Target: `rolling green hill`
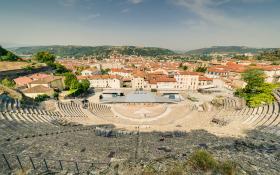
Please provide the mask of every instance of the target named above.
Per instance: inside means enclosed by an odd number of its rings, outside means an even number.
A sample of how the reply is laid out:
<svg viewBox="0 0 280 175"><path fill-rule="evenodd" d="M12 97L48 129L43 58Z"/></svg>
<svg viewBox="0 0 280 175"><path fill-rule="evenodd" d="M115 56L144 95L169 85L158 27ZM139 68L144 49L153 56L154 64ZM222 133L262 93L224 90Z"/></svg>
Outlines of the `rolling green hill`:
<svg viewBox="0 0 280 175"><path fill-rule="evenodd" d="M47 51L53 54L60 56L71 56L78 57L91 55L99 57L106 57L114 53L118 54L127 55L151 56L168 55L174 54L176 53L172 51L167 49L152 47L146 47L124 46L98 46L94 47L90 46L59 46L53 45L55 46L42 46L26 47L22 47L10 49L19 55L29 55L42 51Z"/></svg>
<svg viewBox="0 0 280 175"><path fill-rule="evenodd" d="M212 46L214 47L198 49L194 50L189 50L191 51L186 52L186 54L199 55L215 53L235 54L239 54L250 53L257 54L261 53L265 51L272 51L276 49L272 48L253 48L242 46Z"/></svg>

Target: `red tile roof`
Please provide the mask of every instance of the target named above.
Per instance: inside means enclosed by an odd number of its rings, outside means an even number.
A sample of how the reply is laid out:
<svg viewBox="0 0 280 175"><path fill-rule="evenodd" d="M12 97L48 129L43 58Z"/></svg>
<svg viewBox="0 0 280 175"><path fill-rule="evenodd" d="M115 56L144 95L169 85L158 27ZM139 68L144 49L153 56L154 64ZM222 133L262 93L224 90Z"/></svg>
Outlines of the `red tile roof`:
<svg viewBox="0 0 280 175"><path fill-rule="evenodd" d="M199 79L199 81L214 81L212 80L214 79L210 78L204 76L200 76Z"/></svg>
<svg viewBox="0 0 280 175"><path fill-rule="evenodd" d="M88 80L92 79L90 80L97 79L117 79L121 80L121 77L117 75L94 75L90 76L77 76L77 79L79 80L86 79L90 79Z"/></svg>
<svg viewBox="0 0 280 175"><path fill-rule="evenodd" d="M112 67L111 72L119 72L126 73L130 73L131 71L125 69L113 68Z"/></svg>
<svg viewBox="0 0 280 175"><path fill-rule="evenodd" d="M203 75L203 73L199 72L195 72L185 71L181 71L179 72L178 73L178 74L183 75Z"/></svg>
<svg viewBox="0 0 280 175"><path fill-rule="evenodd" d="M225 68L211 67L209 69L208 67L208 72L212 72L221 73L225 73L230 72Z"/></svg>
<svg viewBox="0 0 280 175"><path fill-rule="evenodd" d="M40 73L36 73L38 74L34 74L30 76L28 76L34 80L42 79L48 77L52 75Z"/></svg>
<svg viewBox="0 0 280 175"><path fill-rule="evenodd" d="M32 78L27 77L23 76L25 77L20 77L13 80L17 83L16 84L21 86L23 85L26 85L34 80L30 79Z"/></svg>

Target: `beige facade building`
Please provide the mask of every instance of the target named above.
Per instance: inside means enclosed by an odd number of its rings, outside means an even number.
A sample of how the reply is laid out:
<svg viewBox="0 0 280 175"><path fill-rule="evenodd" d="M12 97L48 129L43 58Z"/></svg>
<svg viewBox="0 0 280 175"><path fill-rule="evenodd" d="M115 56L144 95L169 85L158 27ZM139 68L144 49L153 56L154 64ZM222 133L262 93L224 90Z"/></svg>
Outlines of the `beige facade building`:
<svg viewBox="0 0 280 175"><path fill-rule="evenodd" d="M120 77L115 75L94 75L92 76L79 76L78 78L79 80L84 79L88 79L90 83L90 87L99 88L107 88L118 89L122 87L122 81Z"/></svg>
<svg viewBox="0 0 280 175"><path fill-rule="evenodd" d="M50 96L52 96L54 94L54 90L51 88L41 85L36 85L38 86L34 86L30 88L26 89L21 92L23 92L25 96L32 98L36 98L39 95L45 95L43 94Z"/></svg>
<svg viewBox="0 0 280 175"><path fill-rule="evenodd" d="M131 84L133 89L146 89L147 87L147 83L144 78L140 77L134 77L133 79L132 77Z"/></svg>
<svg viewBox="0 0 280 175"><path fill-rule="evenodd" d="M124 78L132 78L132 74L131 71L123 69L120 69L114 68L108 73L111 75L116 75L120 76Z"/></svg>
<svg viewBox="0 0 280 175"><path fill-rule="evenodd" d="M181 90L196 90L198 89L199 81L199 74L194 72L191 72L185 71L183 72L179 72L173 77L175 78L177 82L176 89Z"/></svg>
<svg viewBox="0 0 280 175"><path fill-rule="evenodd" d="M57 89L62 90L63 90L65 86L64 85L64 78L59 76L51 76L41 79L36 80L31 82L28 87L30 88L41 85L42 86L49 88Z"/></svg>

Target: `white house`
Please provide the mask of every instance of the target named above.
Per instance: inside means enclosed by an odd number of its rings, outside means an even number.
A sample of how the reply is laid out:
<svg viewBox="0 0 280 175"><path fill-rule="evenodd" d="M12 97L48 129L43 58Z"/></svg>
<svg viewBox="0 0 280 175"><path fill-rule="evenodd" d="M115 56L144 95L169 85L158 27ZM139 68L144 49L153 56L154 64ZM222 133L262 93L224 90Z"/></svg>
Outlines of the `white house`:
<svg viewBox="0 0 280 175"><path fill-rule="evenodd" d="M175 78L162 77L158 77L158 78L150 80L149 81L149 85L150 89L165 90L171 90L176 89L176 87L177 83Z"/></svg>
<svg viewBox="0 0 280 175"><path fill-rule="evenodd" d="M221 67L212 67L208 68L208 69L206 73L206 76L209 78L216 78L225 77L229 75L229 70L225 69L227 68Z"/></svg>
<svg viewBox="0 0 280 175"><path fill-rule="evenodd" d="M92 76L79 76L78 78L79 80L84 79L88 79L90 83L90 87L99 88L107 88L118 89L122 87L122 81L120 77L115 75L94 75Z"/></svg>

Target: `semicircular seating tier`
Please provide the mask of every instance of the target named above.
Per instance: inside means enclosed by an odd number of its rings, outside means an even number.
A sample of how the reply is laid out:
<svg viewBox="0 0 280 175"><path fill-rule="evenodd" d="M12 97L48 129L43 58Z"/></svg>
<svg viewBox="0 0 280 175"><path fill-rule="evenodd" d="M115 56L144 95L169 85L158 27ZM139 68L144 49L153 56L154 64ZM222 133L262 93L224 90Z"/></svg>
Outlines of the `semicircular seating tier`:
<svg viewBox="0 0 280 175"><path fill-rule="evenodd" d="M94 103L88 103L88 110L94 115L98 117L113 117L114 115L114 113L112 111L110 106L102 104Z"/></svg>
<svg viewBox="0 0 280 175"><path fill-rule="evenodd" d="M82 106L83 105L72 101L70 102L58 102L57 101L56 106L58 110L63 116L68 117L87 117L87 116L83 111Z"/></svg>
<svg viewBox="0 0 280 175"><path fill-rule="evenodd" d="M280 135L280 113L279 109L280 103L278 101L268 105L264 105L256 108L245 107L239 110L229 110L228 108L220 111L215 115L215 118L226 118L231 120L232 121L237 120L241 122L243 124L245 124L253 128L257 128L263 131Z"/></svg>
<svg viewBox="0 0 280 175"><path fill-rule="evenodd" d="M239 98L231 97L226 97L228 98L224 98L223 101L223 108L226 109L237 109L237 110L245 107L246 105L246 104L245 100Z"/></svg>

